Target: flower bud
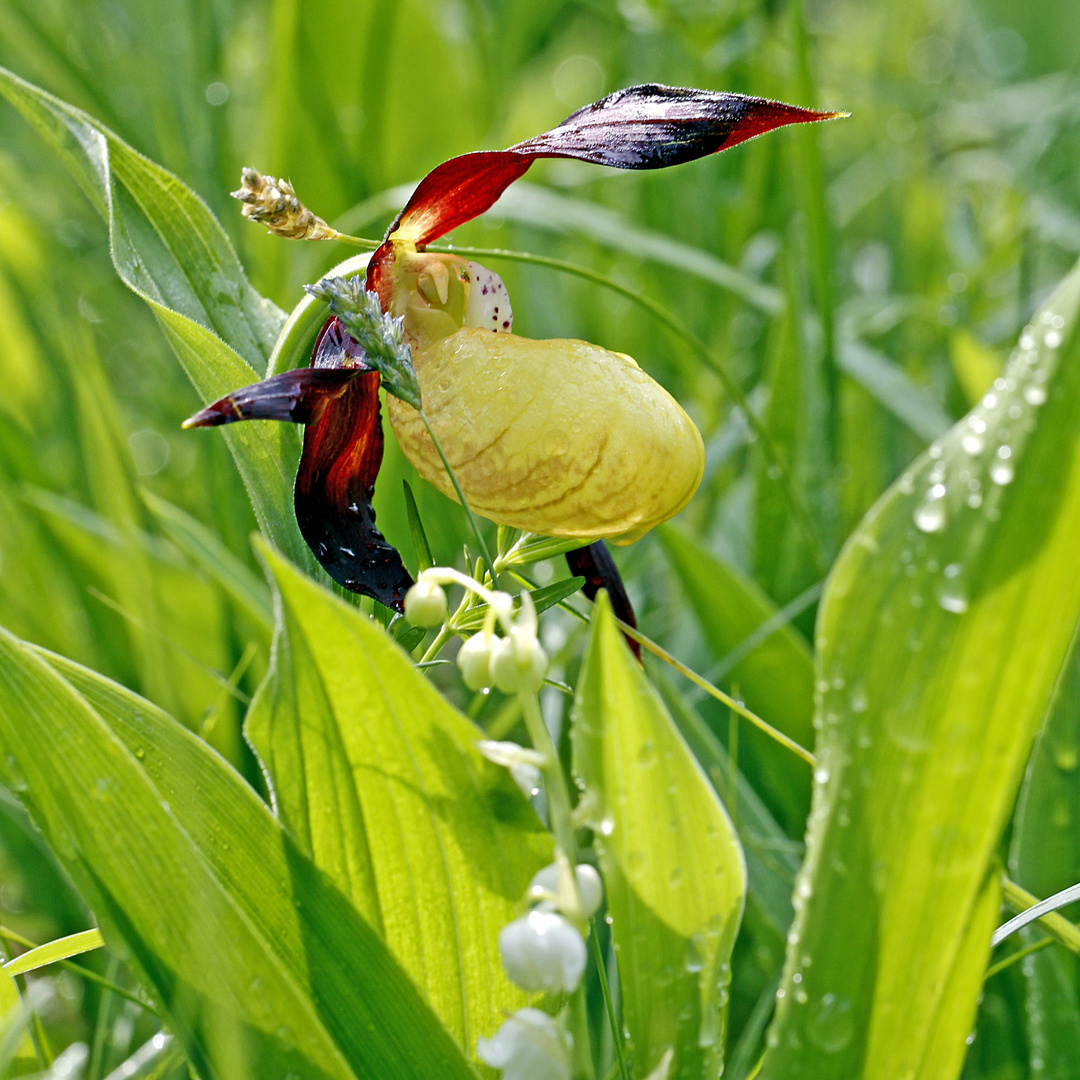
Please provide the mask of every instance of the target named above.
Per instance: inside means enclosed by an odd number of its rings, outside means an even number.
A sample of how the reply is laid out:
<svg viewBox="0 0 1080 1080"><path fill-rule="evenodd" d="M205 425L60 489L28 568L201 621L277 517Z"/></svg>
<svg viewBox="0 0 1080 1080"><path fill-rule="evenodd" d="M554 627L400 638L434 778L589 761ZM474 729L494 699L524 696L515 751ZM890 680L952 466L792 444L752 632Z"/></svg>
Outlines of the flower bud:
<svg viewBox="0 0 1080 1080"><path fill-rule="evenodd" d="M447 600L445 593L441 586L428 582L422 577L407 591L404 602L404 613L407 620L414 626L428 628L438 626L446 619L448 611Z"/></svg>
<svg viewBox="0 0 1080 1080"><path fill-rule="evenodd" d="M485 1064L502 1071L502 1080L571 1080L573 1038L556 1020L537 1009L526 1007L511 1015L491 1039L479 1038L477 1045L477 1055Z"/></svg>
<svg viewBox="0 0 1080 1080"><path fill-rule="evenodd" d="M586 948L584 939L575 927L559 914L534 909L528 915L509 924L500 933L498 942L504 968L511 980L521 988L531 992L546 991L572 992L580 981L586 967Z"/></svg>
<svg viewBox="0 0 1080 1080"><path fill-rule="evenodd" d="M507 637L494 641L491 656L491 680L497 688L507 694L515 693L519 691L534 692L539 688L547 671L548 661L546 654L533 633L515 625Z"/></svg>
<svg viewBox="0 0 1080 1080"><path fill-rule="evenodd" d="M592 917L600 907L603 897L603 886L600 876L594 867L588 864L578 864L575 870L579 895L581 899L581 917L586 920ZM557 862L543 868L534 875L526 894L530 902L542 901L551 901L552 897L558 898L562 895L561 884L561 867Z"/></svg>
<svg viewBox="0 0 1080 1080"><path fill-rule="evenodd" d="M457 664L467 688L478 691L490 685L492 681L490 665L493 644L497 639L492 635L480 632L467 639L462 645L457 655Z"/></svg>

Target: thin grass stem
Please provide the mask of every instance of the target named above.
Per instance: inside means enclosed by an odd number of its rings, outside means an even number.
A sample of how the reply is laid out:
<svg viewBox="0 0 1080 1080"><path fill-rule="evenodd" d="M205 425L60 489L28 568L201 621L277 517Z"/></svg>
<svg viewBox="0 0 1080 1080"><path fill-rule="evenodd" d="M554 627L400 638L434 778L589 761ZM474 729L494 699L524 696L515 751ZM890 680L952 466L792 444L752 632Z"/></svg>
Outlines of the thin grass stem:
<svg viewBox="0 0 1080 1080"><path fill-rule="evenodd" d="M591 931L588 936L593 958L597 968L599 982L612 1037L619 1073L621 1080L629 1080L623 1045L613 998L607 976L606 964L599 945L597 924L595 917L591 920Z"/></svg>
<svg viewBox="0 0 1080 1080"><path fill-rule="evenodd" d="M1022 959L1054 943L1056 939L1052 936L1046 936L1038 941L1011 954L1007 957L988 968L984 976L984 982L1001 971L1006 969Z"/></svg>

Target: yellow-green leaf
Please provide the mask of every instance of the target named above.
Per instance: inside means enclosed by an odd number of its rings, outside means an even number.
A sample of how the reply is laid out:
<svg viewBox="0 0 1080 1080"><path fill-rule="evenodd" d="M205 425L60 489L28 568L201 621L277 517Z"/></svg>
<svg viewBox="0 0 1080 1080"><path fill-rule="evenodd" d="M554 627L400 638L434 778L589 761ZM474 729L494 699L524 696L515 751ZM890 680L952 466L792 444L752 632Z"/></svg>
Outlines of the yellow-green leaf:
<svg viewBox="0 0 1080 1080"><path fill-rule="evenodd" d="M655 691L626 647L604 594L594 612L592 634L578 686L572 730L575 774L598 801L602 824L596 836L617 952L623 1017L630 1034L635 1076L647 1076L673 1048L672 1079L717 1076L722 1068L730 955L742 914L746 884L745 862L728 816Z"/></svg>
<svg viewBox="0 0 1080 1080"><path fill-rule="evenodd" d="M987 928L985 882L1038 727L1045 717L1080 617L1080 564L1075 553L1080 527L1080 338L1077 333L1080 274L1074 271L1027 327L1004 373L969 416L929 448L874 507L849 541L829 579L817 629L818 760L807 856L795 892L796 914L777 1014L762 1074L771 1080L954 1077L960 1068L990 941L970 941L967 929L980 921Z"/></svg>

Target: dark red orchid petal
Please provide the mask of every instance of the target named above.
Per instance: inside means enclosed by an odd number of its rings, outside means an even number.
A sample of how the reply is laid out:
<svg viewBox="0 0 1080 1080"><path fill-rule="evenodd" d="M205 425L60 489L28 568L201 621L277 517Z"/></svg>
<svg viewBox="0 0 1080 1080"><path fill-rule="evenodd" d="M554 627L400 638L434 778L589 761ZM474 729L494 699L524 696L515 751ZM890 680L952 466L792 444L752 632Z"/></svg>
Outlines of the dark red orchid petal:
<svg viewBox="0 0 1080 1080"><path fill-rule="evenodd" d="M344 588L373 598L396 611L403 611L404 595L413 583L397 552L377 530L371 501L384 450L379 401L379 374L367 366L364 353L337 318L326 320L315 342L311 367L286 372L229 394L187 420L184 427L213 426L249 419L273 419L306 424L303 449L294 489L294 506L301 534L327 573Z"/></svg>
<svg viewBox="0 0 1080 1080"><path fill-rule="evenodd" d="M384 449L378 393L380 380L377 372L360 372L317 421L305 429L303 450L294 490L294 505L300 532L327 573L344 588L373 598L394 610L403 612L404 596L413 583L398 553L377 530L371 500Z"/></svg>
<svg viewBox="0 0 1080 1080"><path fill-rule="evenodd" d="M646 84L620 90L571 114L558 127L500 152L476 152L445 161L423 179L368 265L368 287L376 290L387 304L390 294L385 265L392 261L391 240L422 246L489 209L509 184L523 175L538 157L563 157L624 169L656 169L695 160L784 125L825 120L844 114L811 110L738 94Z"/></svg>
<svg viewBox="0 0 1080 1080"><path fill-rule="evenodd" d="M184 428L217 426L242 420L265 419L310 424L317 421L329 403L340 397L353 379L364 372L360 369L325 369L305 368L286 372L232 392L184 421Z"/></svg>
<svg viewBox="0 0 1080 1080"><path fill-rule="evenodd" d="M571 575L585 577L585 583L582 590L589 600L594 600L601 589L606 589L616 618L633 627L637 627L636 616L626 591L619 571L604 541L600 540L582 548L567 552L565 556ZM623 635L639 662L641 658L641 645L628 635Z"/></svg>

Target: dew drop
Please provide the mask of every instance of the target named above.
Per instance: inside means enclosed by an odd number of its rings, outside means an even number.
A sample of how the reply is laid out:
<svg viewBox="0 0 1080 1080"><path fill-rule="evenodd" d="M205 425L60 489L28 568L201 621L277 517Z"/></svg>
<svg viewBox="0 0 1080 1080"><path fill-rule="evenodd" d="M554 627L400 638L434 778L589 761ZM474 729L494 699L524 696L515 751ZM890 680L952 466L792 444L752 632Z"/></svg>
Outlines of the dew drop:
<svg viewBox="0 0 1080 1080"><path fill-rule="evenodd" d="M953 591L942 591L938 597L939 605L947 612L958 614L962 614L967 611L969 606L967 598L959 592Z"/></svg>
<svg viewBox="0 0 1080 1080"><path fill-rule="evenodd" d="M639 765L644 768L652 767L656 760L656 748L653 740L647 740L641 746L638 753L637 760Z"/></svg>
<svg viewBox="0 0 1080 1080"><path fill-rule="evenodd" d="M984 448L983 440L979 436L972 434L967 434L962 439L962 447L965 452L973 456L980 454Z"/></svg>
<svg viewBox="0 0 1080 1080"><path fill-rule="evenodd" d="M681 866L674 866L670 872L668 880L668 883L671 888L676 888L680 886L683 880L683 872Z"/></svg>
<svg viewBox="0 0 1080 1080"><path fill-rule="evenodd" d="M991 480L996 484L1002 486L1009 484L1014 479L1014 469L1010 461L1000 461L991 466L990 473Z"/></svg>
<svg viewBox="0 0 1080 1080"><path fill-rule="evenodd" d="M1060 331L1053 329L1045 333L1044 342L1045 346L1050 349L1057 349L1061 344L1063 339Z"/></svg>
<svg viewBox="0 0 1080 1080"><path fill-rule="evenodd" d="M640 851L636 850L630 852L627 859L627 873L629 878L633 880L638 880L644 876L646 868L646 860L644 854Z"/></svg>
<svg viewBox="0 0 1080 1080"><path fill-rule="evenodd" d="M830 775L829 771L825 766L820 766L815 769L813 776L815 783L821 784L825 784L828 782Z"/></svg>
<svg viewBox="0 0 1080 1080"><path fill-rule="evenodd" d="M1044 387L1032 384L1026 387L1023 393L1025 400L1032 406L1040 406L1045 403L1047 395Z"/></svg>
<svg viewBox="0 0 1080 1080"><path fill-rule="evenodd" d="M920 531L927 533L941 532L945 527L947 518L945 507L940 497L930 497L916 508L913 514L914 523Z"/></svg>
<svg viewBox="0 0 1080 1080"><path fill-rule="evenodd" d="M817 1003L811 1013L807 1033L811 1041L826 1053L840 1053L850 1042L854 1035L855 1025L851 1003L846 999L828 992Z"/></svg>
<svg viewBox="0 0 1080 1080"><path fill-rule="evenodd" d="M693 973L699 972L703 969L705 961L705 942L702 934L695 934L687 940L685 959L685 967L688 972Z"/></svg>
<svg viewBox="0 0 1080 1080"><path fill-rule="evenodd" d="M1057 767L1067 772L1071 772L1075 770L1080 760L1077 748L1074 744L1073 746L1062 746L1054 748L1054 760Z"/></svg>

